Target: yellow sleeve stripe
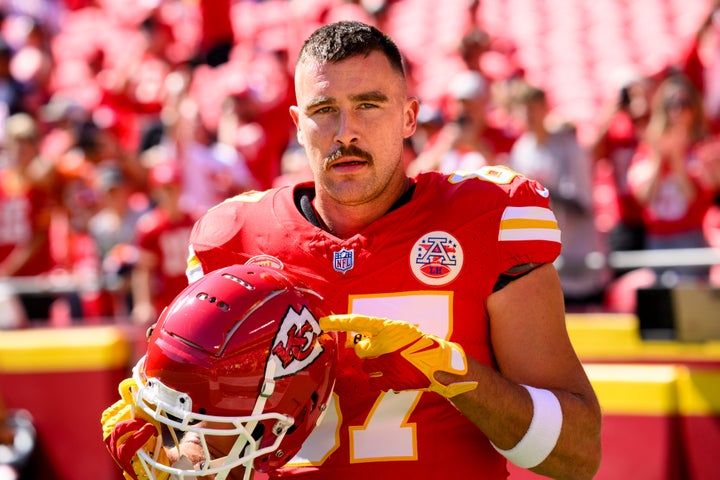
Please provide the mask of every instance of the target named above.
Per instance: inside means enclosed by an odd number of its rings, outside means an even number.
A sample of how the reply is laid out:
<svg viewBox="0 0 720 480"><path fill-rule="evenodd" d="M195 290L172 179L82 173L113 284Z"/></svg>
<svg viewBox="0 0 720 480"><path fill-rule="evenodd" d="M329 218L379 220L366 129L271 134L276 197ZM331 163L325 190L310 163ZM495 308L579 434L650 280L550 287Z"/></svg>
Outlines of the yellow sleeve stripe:
<svg viewBox="0 0 720 480"><path fill-rule="evenodd" d="M552 220L524 219L510 219L501 221L500 229L512 229L535 228L557 229L558 227L557 222Z"/></svg>
<svg viewBox="0 0 720 480"><path fill-rule="evenodd" d="M547 208L529 206L531 207L507 207L503 213L500 224L499 235L499 241L510 241L541 240L559 242L561 241L561 233L558 227L557 221L552 211Z"/></svg>

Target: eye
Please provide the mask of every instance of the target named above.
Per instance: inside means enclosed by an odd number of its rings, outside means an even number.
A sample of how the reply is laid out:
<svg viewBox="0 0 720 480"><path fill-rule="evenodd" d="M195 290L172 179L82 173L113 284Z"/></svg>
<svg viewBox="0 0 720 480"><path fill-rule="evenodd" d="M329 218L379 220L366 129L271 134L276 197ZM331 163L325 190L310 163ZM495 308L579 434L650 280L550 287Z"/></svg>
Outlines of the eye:
<svg viewBox="0 0 720 480"><path fill-rule="evenodd" d="M323 107L318 108L313 111L312 114L316 115L317 114L325 114L332 113L333 109L331 107L327 106L323 106Z"/></svg>

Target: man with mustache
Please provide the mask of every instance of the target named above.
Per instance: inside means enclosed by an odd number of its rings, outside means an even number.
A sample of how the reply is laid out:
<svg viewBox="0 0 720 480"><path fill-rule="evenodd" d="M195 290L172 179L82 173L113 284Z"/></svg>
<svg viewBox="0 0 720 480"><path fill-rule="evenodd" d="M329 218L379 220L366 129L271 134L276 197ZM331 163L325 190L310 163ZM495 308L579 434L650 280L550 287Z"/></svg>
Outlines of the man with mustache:
<svg viewBox="0 0 720 480"><path fill-rule="evenodd" d="M507 460L552 478L590 479L599 467L601 414L596 397L566 333L561 285L552 263L560 251L560 233L548 202L548 191L539 184L504 167L486 167L474 172L405 174L402 162L403 142L415 132L420 100L408 95L401 54L391 39L373 27L357 22L341 22L321 27L310 36L300 52L295 73L297 104L290 111L313 173L314 182L239 195L215 207L196 223L191 237L188 277L191 282L214 270L235 263L258 262L287 270L325 297L335 315L319 320L322 330L341 332L337 383L326 415L295 457L281 469L270 473L270 478L344 479L391 478L508 478Z"/></svg>

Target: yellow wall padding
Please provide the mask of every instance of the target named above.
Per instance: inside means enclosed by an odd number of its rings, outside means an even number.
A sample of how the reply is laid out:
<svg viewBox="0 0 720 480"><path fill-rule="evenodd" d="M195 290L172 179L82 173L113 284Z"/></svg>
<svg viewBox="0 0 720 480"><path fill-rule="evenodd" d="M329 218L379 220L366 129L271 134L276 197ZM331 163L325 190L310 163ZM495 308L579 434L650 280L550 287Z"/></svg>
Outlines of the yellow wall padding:
<svg viewBox="0 0 720 480"><path fill-rule="evenodd" d="M660 416L683 415L704 415L715 416L720 415L720 367L713 368L665 364L644 365L640 364L587 364L585 369L597 395L604 414L617 415L645 415Z"/></svg>
<svg viewBox="0 0 720 480"><path fill-rule="evenodd" d="M680 412L686 415L720 415L720 369L696 367L697 368L678 368L678 399Z"/></svg>
<svg viewBox="0 0 720 480"><path fill-rule="evenodd" d="M594 364L585 366L586 371L595 390L604 414L621 415L644 415L665 416L674 414L678 411L677 390L677 369L670 365L638 365L618 364L608 365Z"/></svg>
<svg viewBox="0 0 720 480"><path fill-rule="evenodd" d="M629 363L649 360L668 363L693 361L700 362L715 362L720 364L720 340L710 340L703 342L686 342L667 340L645 340L641 338L637 316L630 314L599 314L567 314L566 321L570 338L581 360L597 362L608 361L624 361Z"/></svg>
<svg viewBox="0 0 720 480"><path fill-rule="evenodd" d="M130 361L131 349L130 343L121 329L113 326L96 326L90 327L26 329L0 332L0 373L42 373L74 371L101 370L119 368L126 368Z"/></svg>

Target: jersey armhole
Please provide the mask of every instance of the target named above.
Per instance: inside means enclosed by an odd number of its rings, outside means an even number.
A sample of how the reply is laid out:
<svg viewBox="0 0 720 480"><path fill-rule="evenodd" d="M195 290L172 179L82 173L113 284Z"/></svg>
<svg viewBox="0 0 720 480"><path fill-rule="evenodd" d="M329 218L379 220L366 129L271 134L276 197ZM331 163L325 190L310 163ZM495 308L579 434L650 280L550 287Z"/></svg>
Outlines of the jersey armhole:
<svg viewBox="0 0 720 480"><path fill-rule="evenodd" d="M542 265L542 263L527 263L514 266L502 273L498 278L493 288L493 293L502 289L513 281L526 275Z"/></svg>

